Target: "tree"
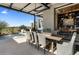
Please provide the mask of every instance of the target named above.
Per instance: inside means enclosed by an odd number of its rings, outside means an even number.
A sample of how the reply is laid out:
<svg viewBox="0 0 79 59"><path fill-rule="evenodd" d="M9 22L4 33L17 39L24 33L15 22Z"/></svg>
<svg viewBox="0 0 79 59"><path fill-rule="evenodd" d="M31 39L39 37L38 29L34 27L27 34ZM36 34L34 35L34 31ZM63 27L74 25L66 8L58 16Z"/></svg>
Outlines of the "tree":
<svg viewBox="0 0 79 59"><path fill-rule="evenodd" d="M8 26L8 23L4 21L0 21L0 33L2 29Z"/></svg>
<svg viewBox="0 0 79 59"><path fill-rule="evenodd" d="M18 28L23 29L25 29L23 30L29 31L29 27L24 25L22 25Z"/></svg>
<svg viewBox="0 0 79 59"><path fill-rule="evenodd" d="M26 31L26 26L25 25L21 25L20 28L21 29L25 29Z"/></svg>

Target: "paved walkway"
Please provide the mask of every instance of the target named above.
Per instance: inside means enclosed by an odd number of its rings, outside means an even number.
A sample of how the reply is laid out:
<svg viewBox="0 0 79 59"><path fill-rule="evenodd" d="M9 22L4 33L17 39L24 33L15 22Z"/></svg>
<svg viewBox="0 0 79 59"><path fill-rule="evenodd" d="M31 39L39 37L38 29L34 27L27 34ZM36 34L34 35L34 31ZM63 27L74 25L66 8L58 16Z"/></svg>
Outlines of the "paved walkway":
<svg viewBox="0 0 79 59"><path fill-rule="evenodd" d="M12 38L16 35L9 35L5 36L0 36L0 55L43 55L44 54L43 51L39 51L33 46L32 46L25 42L19 43L17 42Z"/></svg>

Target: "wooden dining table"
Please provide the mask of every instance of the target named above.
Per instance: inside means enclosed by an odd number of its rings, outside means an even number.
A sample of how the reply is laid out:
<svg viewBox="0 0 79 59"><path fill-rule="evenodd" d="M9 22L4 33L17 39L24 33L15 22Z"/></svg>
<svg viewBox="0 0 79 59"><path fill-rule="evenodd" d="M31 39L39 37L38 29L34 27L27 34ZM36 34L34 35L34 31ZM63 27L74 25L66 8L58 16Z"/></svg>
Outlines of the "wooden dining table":
<svg viewBox="0 0 79 59"><path fill-rule="evenodd" d="M61 41L63 40L63 37L55 36L46 36L46 38L50 40Z"/></svg>
<svg viewBox="0 0 79 59"><path fill-rule="evenodd" d="M63 36L55 35L51 35L51 33L50 33L44 32L46 33L42 33L48 40L52 40L59 41L63 40L64 37Z"/></svg>
<svg viewBox="0 0 79 59"><path fill-rule="evenodd" d="M62 42L64 37L62 36L55 35L51 35L51 33L42 33L46 38L46 42L47 48L46 46L47 49L55 51L57 47L56 48L57 43L58 43ZM53 44L52 45L52 43L53 43ZM52 47L53 47L53 48L52 49Z"/></svg>

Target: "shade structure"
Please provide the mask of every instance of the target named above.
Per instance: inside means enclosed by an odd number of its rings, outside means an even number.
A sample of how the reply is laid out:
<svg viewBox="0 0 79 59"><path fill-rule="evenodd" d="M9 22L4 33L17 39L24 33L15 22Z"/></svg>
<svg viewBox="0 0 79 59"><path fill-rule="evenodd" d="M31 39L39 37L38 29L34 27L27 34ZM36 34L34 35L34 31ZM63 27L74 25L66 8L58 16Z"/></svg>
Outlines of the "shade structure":
<svg viewBox="0 0 79 59"><path fill-rule="evenodd" d="M36 16L43 17L43 11L50 9L50 5L52 4L49 3L0 3L0 7L3 7L11 9L25 13L32 14L30 15L35 15L36 13ZM36 4L36 8L35 9L35 4Z"/></svg>

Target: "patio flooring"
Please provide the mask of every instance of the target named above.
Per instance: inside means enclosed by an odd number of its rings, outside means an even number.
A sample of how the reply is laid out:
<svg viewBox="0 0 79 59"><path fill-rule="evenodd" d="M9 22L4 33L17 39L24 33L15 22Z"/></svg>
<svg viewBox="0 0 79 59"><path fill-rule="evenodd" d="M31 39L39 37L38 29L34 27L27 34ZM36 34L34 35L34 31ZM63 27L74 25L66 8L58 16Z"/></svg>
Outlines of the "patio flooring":
<svg viewBox="0 0 79 59"><path fill-rule="evenodd" d="M39 51L41 50L38 51L34 46L32 46L25 42L19 43L18 43L14 40L11 38L15 35L8 35L4 36L0 36L0 55L44 55L43 51Z"/></svg>

